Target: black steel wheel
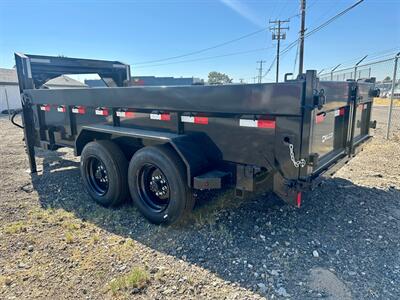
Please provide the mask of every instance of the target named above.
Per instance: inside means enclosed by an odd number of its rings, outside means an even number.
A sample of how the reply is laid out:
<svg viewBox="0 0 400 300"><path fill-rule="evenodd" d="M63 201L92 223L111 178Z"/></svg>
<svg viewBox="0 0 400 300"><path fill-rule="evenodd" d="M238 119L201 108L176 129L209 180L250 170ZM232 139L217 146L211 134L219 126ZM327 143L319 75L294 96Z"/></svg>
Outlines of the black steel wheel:
<svg viewBox="0 0 400 300"><path fill-rule="evenodd" d="M88 143L84 148L81 155L81 174L86 188L90 196L100 204L104 206L115 206L126 200L128 195L127 178L127 171L128 163L124 155L119 147L111 141L103 140Z"/></svg>
<svg viewBox="0 0 400 300"><path fill-rule="evenodd" d="M160 212L164 211L167 207L169 203L170 199L170 189L167 178L160 169L156 166L152 164L145 164L140 171L138 180L137 181L138 186L137 188L139 192L141 197L146 203L150 209L156 212Z"/></svg>
<svg viewBox="0 0 400 300"><path fill-rule="evenodd" d="M189 212L193 207L193 198L187 185L185 166L175 152L167 146L152 146L143 148L135 153L130 162L128 172L128 183L131 196L134 202L143 215L151 222L157 224L170 224L183 218L186 212Z"/></svg>
<svg viewBox="0 0 400 300"><path fill-rule="evenodd" d="M89 162L86 165L87 170L86 171L89 177L89 181L91 189L99 196L103 196L107 193L109 184L108 179L107 171L105 167L103 162L99 158L95 156L92 156L88 158Z"/></svg>

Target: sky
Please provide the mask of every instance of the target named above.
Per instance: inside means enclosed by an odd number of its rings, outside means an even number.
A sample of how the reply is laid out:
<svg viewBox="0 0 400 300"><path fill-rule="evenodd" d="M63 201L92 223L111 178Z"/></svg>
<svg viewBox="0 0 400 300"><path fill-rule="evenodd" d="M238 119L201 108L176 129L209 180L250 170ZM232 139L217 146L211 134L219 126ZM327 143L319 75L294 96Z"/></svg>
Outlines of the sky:
<svg viewBox="0 0 400 300"><path fill-rule="evenodd" d="M276 41L272 41L269 20L290 18L286 39L282 41L282 49L298 38L299 26L299 0L165 0L161 1L151 0L144 1L124 0L0 0L0 67L11 68L14 64L13 52L85 58L116 60L131 64L131 71L134 76L144 75L207 78L209 71L219 71L227 74L236 81L252 82L257 74L257 61L265 60L264 71L268 70L276 54ZM305 40L305 69L328 69L338 64L350 65L368 53L370 59L383 57L400 51L400 0L366 0L358 6ZM355 2L357 0L307 0L306 25L308 32ZM287 72L297 72L298 62L295 68L297 46L281 57L280 78ZM257 31L259 32L235 42L203 52L170 60L163 59L187 54L223 43ZM275 64L262 80L269 82L275 79ZM157 61L152 63L142 62Z"/></svg>

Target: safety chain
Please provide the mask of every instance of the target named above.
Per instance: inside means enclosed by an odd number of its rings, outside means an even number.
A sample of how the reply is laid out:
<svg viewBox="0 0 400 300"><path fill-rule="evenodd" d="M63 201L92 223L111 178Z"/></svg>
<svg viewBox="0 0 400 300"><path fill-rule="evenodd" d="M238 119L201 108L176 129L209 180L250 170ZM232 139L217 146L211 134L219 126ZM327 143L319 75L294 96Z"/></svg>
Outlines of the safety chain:
<svg viewBox="0 0 400 300"><path fill-rule="evenodd" d="M295 168L304 167L306 165L306 161L305 159L301 159L298 161L296 161L294 152L294 148L293 144L289 143L288 144L290 155L291 160Z"/></svg>

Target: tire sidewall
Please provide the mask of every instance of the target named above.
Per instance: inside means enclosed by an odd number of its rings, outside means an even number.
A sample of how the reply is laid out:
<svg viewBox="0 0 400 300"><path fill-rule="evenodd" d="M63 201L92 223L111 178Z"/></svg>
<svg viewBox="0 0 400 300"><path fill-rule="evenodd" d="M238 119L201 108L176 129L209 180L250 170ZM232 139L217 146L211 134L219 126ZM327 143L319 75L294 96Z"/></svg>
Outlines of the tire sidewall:
<svg viewBox="0 0 400 300"><path fill-rule="evenodd" d="M81 175L85 184L86 189L92 198L97 202L102 205L107 207L112 206L116 204L116 199L119 199L120 195L121 188L120 184L120 175L115 164L113 160L109 155L105 147L103 147L100 143L92 142L85 146L81 156ZM88 167L89 159L93 157L100 160L103 164L107 171L107 175L109 179L108 188L107 192L101 196L96 193L91 187L88 171Z"/></svg>
<svg viewBox="0 0 400 300"><path fill-rule="evenodd" d="M155 147L148 147L140 150L134 155L129 165L128 171L129 189L134 202L142 214L151 222L157 224L170 224L177 220L181 216L185 209L187 193L187 189L186 184L182 177L183 175L180 166L176 165L170 157ZM168 182L170 190L170 200L168 206L162 212L156 212L149 209L148 206L142 198L139 189L138 179L141 169L147 164L152 164L159 168L166 178Z"/></svg>

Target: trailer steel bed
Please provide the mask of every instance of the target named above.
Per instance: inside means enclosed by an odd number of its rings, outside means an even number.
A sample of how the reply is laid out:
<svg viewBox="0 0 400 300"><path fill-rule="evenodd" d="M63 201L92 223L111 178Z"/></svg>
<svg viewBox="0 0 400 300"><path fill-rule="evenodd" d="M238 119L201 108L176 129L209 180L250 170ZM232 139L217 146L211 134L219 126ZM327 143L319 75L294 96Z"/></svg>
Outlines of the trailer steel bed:
<svg viewBox="0 0 400 300"><path fill-rule="evenodd" d="M171 161L184 180L187 190L221 188L226 185L235 185L237 195L260 188L271 190L288 203L300 206L302 192L314 186L323 174L327 174L350 159L361 149L361 145L370 138L369 129L375 125L370 121L373 98L377 93L372 82L320 82L314 71L309 71L296 79L279 83L208 86L130 87L130 66L116 62L16 54L16 61L22 101L25 136L32 173L36 171L34 146L53 150L65 146L74 148L76 155L81 155L89 144L105 140L113 144L104 147L123 152L125 165L130 160L130 166L119 166L128 173L117 179L125 182L127 177L138 183L141 172L136 179L129 173L141 156L150 157L152 151ZM173 175L166 176L165 166L150 176L149 187L142 186L147 179L133 186L127 182L134 201L139 203L139 209L152 221L158 223L176 221L165 211L173 210L171 203L180 202L171 187L160 183L174 180ZM40 87L48 80L63 74L77 74L97 73L110 86L106 88L92 88L47 90ZM168 193L168 202L161 213L164 219L158 219L147 213L140 203L146 197L158 205ZM91 180L96 183L97 177L110 180L98 165Z"/></svg>

